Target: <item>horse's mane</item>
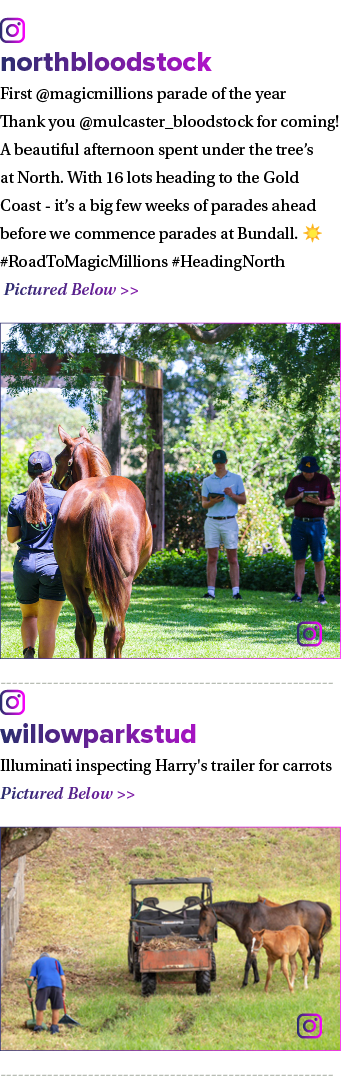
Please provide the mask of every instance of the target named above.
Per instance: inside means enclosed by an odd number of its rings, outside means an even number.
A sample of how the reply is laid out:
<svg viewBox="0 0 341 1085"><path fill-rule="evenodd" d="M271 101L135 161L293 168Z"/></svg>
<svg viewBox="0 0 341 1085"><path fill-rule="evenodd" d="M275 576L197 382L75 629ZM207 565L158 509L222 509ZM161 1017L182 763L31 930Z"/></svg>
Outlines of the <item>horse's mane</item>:
<svg viewBox="0 0 341 1085"><path fill-rule="evenodd" d="M89 457L94 459L99 469L98 474L102 474L104 476L111 475L111 467L108 460L99 446L97 446L87 439L84 439L84 443Z"/></svg>

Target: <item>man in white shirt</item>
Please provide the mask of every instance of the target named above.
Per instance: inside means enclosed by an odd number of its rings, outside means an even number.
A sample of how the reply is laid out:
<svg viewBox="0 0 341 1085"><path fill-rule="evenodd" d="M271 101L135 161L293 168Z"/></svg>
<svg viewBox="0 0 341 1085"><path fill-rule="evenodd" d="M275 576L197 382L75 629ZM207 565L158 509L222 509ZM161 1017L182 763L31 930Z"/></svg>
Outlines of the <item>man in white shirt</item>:
<svg viewBox="0 0 341 1085"><path fill-rule="evenodd" d="M233 598L237 600L242 599L239 591L239 567L237 555L238 537L238 525L236 519L236 505L241 504L246 505L246 495L241 477L227 470L226 466L227 458L225 451L218 448L213 454L212 460L215 467L215 473L204 479L202 486L202 507L208 511L205 522L205 546L207 550L207 581L208 589L204 596L205 599L214 599L219 547L221 543L226 547L229 567Z"/></svg>

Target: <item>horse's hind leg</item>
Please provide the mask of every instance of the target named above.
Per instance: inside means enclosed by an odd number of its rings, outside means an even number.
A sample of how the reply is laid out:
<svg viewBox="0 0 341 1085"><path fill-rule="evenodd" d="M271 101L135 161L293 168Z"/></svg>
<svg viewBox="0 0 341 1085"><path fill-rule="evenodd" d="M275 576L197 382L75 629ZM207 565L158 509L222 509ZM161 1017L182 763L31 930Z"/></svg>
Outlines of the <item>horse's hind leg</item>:
<svg viewBox="0 0 341 1085"><path fill-rule="evenodd" d="M308 974L309 962L307 954L305 952L301 952L301 950L298 950L299 953L302 961L302 965L304 973L304 988L307 989L308 987L308 978L307 980Z"/></svg>
<svg viewBox="0 0 341 1085"><path fill-rule="evenodd" d="M283 954L283 956L281 959L281 969L287 981L290 992L291 994L293 990L293 982L292 984L289 977L288 966L288 954Z"/></svg>
<svg viewBox="0 0 341 1085"><path fill-rule="evenodd" d="M297 967L296 957L297 956L293 955L289 958L290 963L291 979L292 988L294 987L295 977L296 979Z"/></svg>
<svg viewBox="0 0 341 1085"><path fill-rule="evenodd" d="M74 608L76 617L75 639L79 652L80 658L93 658L93 644L96 631L96 623L94 615L88 603L89 593L82 585L73 584L64 586L67 593L68 597Z"/></svg>
<svg viewBox="0 0 341 1085"><path fill-rule="evenodd" d="M320 964L321 960L321 955L320 942L313 942L311 949L311 954L315 959L315 964L314 979L319 979Z"/></svg>
<svg viewBox="0 0 341 1085"><path fill-rule="evenodd" d="M121 658L121 652L125 638L125 633L124 628L122 633L121 629L115 625L114 619L110 619L108 623L106 624L104 632L104 643L106 651L106 658Z"/></svg>

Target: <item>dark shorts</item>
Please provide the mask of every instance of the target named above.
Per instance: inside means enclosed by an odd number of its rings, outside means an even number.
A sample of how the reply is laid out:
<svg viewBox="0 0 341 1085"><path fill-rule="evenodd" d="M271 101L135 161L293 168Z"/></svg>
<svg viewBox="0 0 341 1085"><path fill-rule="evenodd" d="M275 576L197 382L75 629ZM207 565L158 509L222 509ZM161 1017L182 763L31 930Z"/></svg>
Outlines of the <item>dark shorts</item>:
<svg viewBox="0 0 341 1085"><path fill-rule="evenodd" d="M322 561L324 557L324 550L327 533L327 528L323 518L317 520L307 521L302 521L298 517L294 517L291 529L291 536L293 556L295 561L305 559L307 555L309 546L314 562Z"/></svg>
<svg viewBox="0 0 341 1085"><path fill-rule="evenodd" d="M55 986L40 988L37 992L35 1002L37 1011L43 1011L46 1009L47 1001L50 1000L52 1010L64 1009L63 1008L62 989Z"/></svg>
<svg viewBox="0 0 341 1085"><path fill-rule="evenodd" d="M55 559L53 551L44 552L40 551L19 551L16 556L13 569L14 586L18 602L22 604L29 604L38 602L40 598L58 601L64 601L66 597L60 571Z"/></svg>

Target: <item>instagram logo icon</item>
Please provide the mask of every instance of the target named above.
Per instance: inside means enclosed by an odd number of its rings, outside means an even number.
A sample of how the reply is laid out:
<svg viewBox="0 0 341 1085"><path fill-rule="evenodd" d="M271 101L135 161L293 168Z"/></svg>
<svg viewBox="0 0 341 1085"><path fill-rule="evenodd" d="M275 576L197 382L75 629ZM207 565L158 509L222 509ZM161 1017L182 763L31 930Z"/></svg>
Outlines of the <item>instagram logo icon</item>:
<svg viewBox="0 0 341 1085"><path fill-rule="evenodd" d="M322 1034L322 1017L317 1014L300 1014L297 1019L297 1034L300 1038L307 1039L318 1039Z"/></svg>
<svg viewBox="0 0 341 1085"><path fill-rule="evenodd" d="M22 18L14 17L6 17L1 20L0 29L0 37L1 41L7 44L14 44L23 42L25 38L25 23Z"/></svg>
<svg viewBox="0 0 341 1085"><path fill-rule="evenodd" d="M25 709L25 695L23 691L11 689L2 691L0 698L0 710L2 714L9 715L20 715L24 713Z"/></svg>
<svg viewBox="0 0 341 1085"><path fill-rule="evenodd" d="M297 625L297 643L303 647L316 647L320 645L322 641L322 625L318 622L302 622Z"/></svg>

